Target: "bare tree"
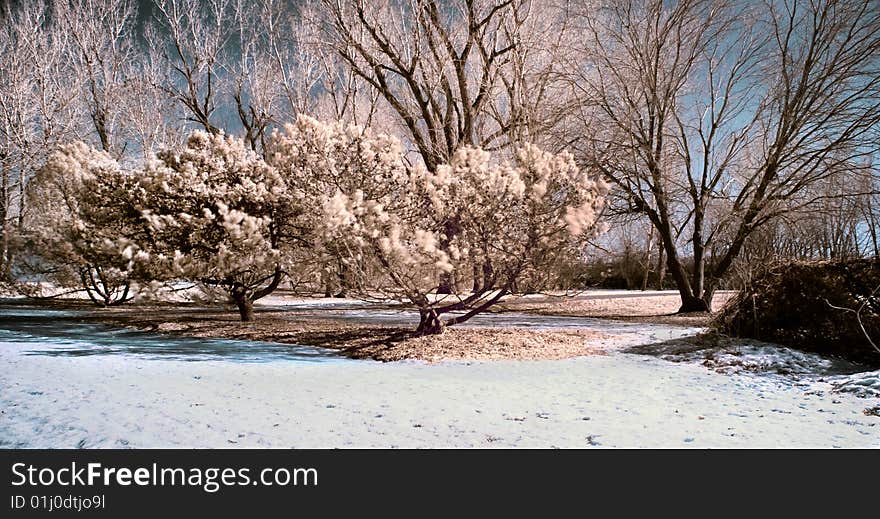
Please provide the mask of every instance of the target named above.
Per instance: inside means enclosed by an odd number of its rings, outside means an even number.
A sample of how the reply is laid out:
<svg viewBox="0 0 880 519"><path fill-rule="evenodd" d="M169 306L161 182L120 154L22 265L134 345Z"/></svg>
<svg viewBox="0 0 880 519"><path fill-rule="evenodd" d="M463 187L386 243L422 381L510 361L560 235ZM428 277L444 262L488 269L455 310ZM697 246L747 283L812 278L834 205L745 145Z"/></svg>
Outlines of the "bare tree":
<svg viewBox="0 0 880 519"><path fill-rule="evenodd" d="M57 14L59 25L71 36L72 50L68 58L72 61L71 68L82 87L83 112L87 115L97 141L101 149L119 158L125 153L128 143L126 98L130 93L129 85L140 75L140 71L133 65L138 59L133 32L136 13L136 9L132 0L72 0L59 3Z"/></svg>
<svg viewBox="0 0 880 519"><path fill-rule="evenodd" d="M335 49L356 74L377 90L397 114L408 132L407 137L416 148L429 171L446 162L460 145L469 144L491 147L507 128L480 135L478 131L488 114L488 107L501 84L501 70L509 61L515 45L507 28L509 23L521 21L523 2L510 0L494 2L459 1L450 6L427 0L324 0L324 6L329 14L326 29Z"/></svg>
<svg viewBox="0 0 880 519"><path fill-rule="evenodd" d="M872 229L871 207L873 179L858 169L853 171L842 171L830 177L817 182L807 188L804 197L813 200L807 207L800 207L798 200L789 201L789 209L754 231L731 268L731 278L736 286L747 286L769 267L786 261L845 260L874 256L876 231ZM731 239L728 234L719 242Z"/></svg>
<svg viewBox="0 0 880 519"><path fill-rule="evenodd" d="M186 109L186 119L212 133L218 133L221 128L214 120L218 105L218 85L224 76L223 69L225 56L236 29L232 0L157 0L156 7L158 12L156 19L161 29L153 26L147 34L154 55L161 56L175 75L167 79L160 85Z"/></svg>
<svg viewBox="0 0 880 519"><path fill-rule="evenodd" d="M291 11L285 4L272 0L264 0L252 3L236 0L233 4L232 16L235 26L234 40L238 43L238 53L226 59L226 77L224 83L230 85L225 89L231 96L231 100L241 126L244 140L255 152L264 149L270 126L277 111L280 98L278 88L288 86L287 79L292 76L301 77L291 71L298 63L292 61L286 43L292 42L289 37L282 36L291 25L290 21Z"/></svg>
<svg viewBox="0 0 880 519"><path fill-rule="evenodd" d="M263 151L270 128L295 120L302 113L333 120L341 120L368 125L375 114L379 95L341 61L341 57L326 45L315 21L318 17L318 6L310 3L298 6L277 0L260 0L254 3L235 0L231 6L235 27L233 41L237 43L237 51L228 53L223 60L224 78L221 95L227 95L242 127L242 136L254 150Z"/></svg>
<svg viewBox="0 0 880 519"><path fill-rule="evenodd" d="M665 252L667 267L682 297L681 311L710 311L712 296L755 230L795 208L808 206L817 199L808 187L841 171L864 169L864 160L873 150L870 133L880 121L880 5L869 0L769 0L760 6L709 0L687 0L671 3L655 0L629 0L578 16L586 39L582 63L573 65L572 88L582 101L576 116L587 135L568 138L579 150L585 164L599 169L617 187L624 210L645 215L657 231ZM694 266L689 273L683 258L690 252Z"/></svg>
<svg viewBox="0 0 880 519"><path fill-rule="evenodd" d="M139 147L142 158L146 158L161 147L172 147L183 143L186 136L185 128L179 123L186 118L186 110L173 98L169 96L164 85L172 75L170 65L148 48L138 54L139 61L129 64L132 70L131 75L127 74L123 90L124 96L120 101L120 109L124 111L126 144L131 156L135 156L135 146Z"/></svg>
<svg viewBox="0 0 880 519"><path fill-rule="evenodd" d="M28 180L45 159L49 151L56 143L76 135L76 84L71 84L72 78L68 57L71 44L70 37L59 25L56 9L41 0L19 2L14 7L7 4L2 14L2 27L0 31L0 224L2 228L0 259L0 273L4 277L10 274L13 261L11 237L21 227L26 209L25 191Z"/></svg>

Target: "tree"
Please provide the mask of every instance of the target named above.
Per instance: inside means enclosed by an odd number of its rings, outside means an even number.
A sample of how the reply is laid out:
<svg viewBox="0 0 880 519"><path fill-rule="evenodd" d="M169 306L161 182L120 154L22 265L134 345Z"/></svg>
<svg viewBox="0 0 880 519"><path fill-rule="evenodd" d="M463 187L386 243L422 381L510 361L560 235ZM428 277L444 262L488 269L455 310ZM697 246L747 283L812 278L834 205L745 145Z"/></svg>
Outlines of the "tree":
<svg viewBox="0 0 880 519"><path fill-rule="evenodd" d="M117 161L106 152L96 150L81 142L65 145L52 154L28 186L29 210L25 221L24 234L33 255L27 259L34 273L43 274L58 287L85 291L91 301L99 306L112 306L132 300L131 281L136 266L133 259L139 250L134 238L138 214L125 202L136 185L136 179L130 174L122 171ZM40 285L23 285L26 293L41 293Z"/></svg>
<svg viewBox="0 0 880 519"><path fill-rule="evenodd" d="M294 120L301 114L316 114L326 118L369 124L375 112L377 94L368 90L363 80L342 65L340 57L326 48L314 21L319 7L311 3L304 3L295 7L281 0L260 0L256 2L233 2L232 9L235 26L234 41L238 42L238 52L228 54L224 62L225 81L221 84L229 94L245 140L253 149L263 152L272 127Z"/></svg>
<svg viewBox="0 0 880 519"><path fill-rule="evenodd" d="M522 2L507 1L486 3L467 0L443 7L436 2L421 0L325 0L324 4L329 20L325 20L325 29L336 51L354 72L373 87L395 111L407 132L407 138L418 151L427 169L432 172L441 164L446 162L461 145L493 146L504 137L504 128L485 128L489 118L489 107L501 88L501 73L514 47L509 22L518 22Z"/></svg>
<svg viewBox="0 0 880 519"><path fill-rule="evenodd" d="M142 260L148 280L188 280L223 289L237 306L242 321L254 320L253 302L273 292L283 279L286 264L285 247L293 247L298 239L297 218L302 209L296 189L289 189L283 179L239 138L198 131L192 133L183 149L165 149L139 173L139 183L132 203L143 214Z"/></svg>
<svg viewBox="0 0 880 519"><path fill-rule="evenodd" d="M140 71L131 64L136 61L136 48L132 33L136 15L135 5L129 0L72 0L59 3L57 15L59 27L71 34L71 70L81 87L82 111L87 115L92 131L100 148L117 157L122 157L128 145L125 119L129 83L135 81Z"/></svg>
<svg viewBox="0 0 880 519"><path fill-rule="evenodd" d="M76 99L77 89L68 59L71 47L70 35L59 26L56 7L37 0L25 0L14 5L6 3L0 11L0 132L0 234L0 278L13 277L15 253L13 239L22 226L27 210L26 186L35 171L44 164L49 153L61 142L76 138L78 114Z"/></svg>
<svg viewBox="0 0 880 519"><path fill-rule="evenodd" d="M223 70L235 30L235 18L231 0L157 0L156 5L157 12L156 19L161 29L154 27L147 37L151 46L150 53L154 60L161 60L174 76L161 83L161 87L184 108L186 119L211 133L218 133L223 126L215 122L218 105L218 88L223 77Z"/></svg>
<svg viewBox="0 0 880 519"><path fill-rule="evenodd" d="M579 14L586 42L580 63L572 63L571 85L580 102L572 128L583 136L565 136L584 165L600 169L617 190L618 209L644 215L657 230L664 249L669 274L674 279L682 299L681 311L710 311L713 294L755 230L797 207L806 207L815 201L808 187L843 170L864 170L865 158L877 148L871 136L880 119L880 5L869 0L768 0L763 6L707 0L687 0L671 3L660 0L630 0ZM694 267L689 273L682 258L690 252Z"/></svg>
<svg viewBox="0 0 880 519"><path fill-rule="evenodd" d="M474 146L494 150L508 147L533 127L541 104L551 91L541 82L551 75L530 61L540 53L523 45L531 38L533 11L542 11L525 0L459 0L449 3L426 0L322 0L327 16L322 25L333 48L356 75L372 87L390 107L405 135L407 144L416 149L428 172L432 173L462 146ZM446 247L458 231L455 215L450 215L440 246ZM451 293L455 281L451 272L442 276L437 290L441 293ZM532 86L529 81L538 78Z"/></svg>
<svg viewBox="0 0 880 519"><path fill-rule="evenodd" d="M309 223L303 228L308 235L316 261L322 266L325 276L336 273L339 278L340 291L346 292L350 290L365 294L371 281L365 257L354 252L351 241L343 237L325 235L319 222L324 218L323 206L332 202L332 197L337 192L360 196L372 201L392 197L405 176L406 165L403 160L403 152L399 140L384 134L376 134L363 127L338 121L331 123L324 123L302 114L293 124L288 124L272 134L267 151L267 161L276 168L288 186L294 187L305 198L304 206L313 209L304 219ZM355 282L359 287L350 286Z"/></svg>
<svg viewBox="0 0 880 519"><path fill-rule="evenodd" d="M571 155L546 153L531 145L518 150L513 162L493 163L491 154L474 147L461 147L448 164L440 164L432 174L422 166L406 166L398 140L351 125L325 124L304 117L273 136L271 162L286 176L311 189L306 206L319 210L315 217L316 233L334 254L342 254L358 278L357 287L361 294L390 297L413 304L420 310L419 334L440 333L448 326L460 323L490 308L531 276L540 276L547 265L583 247L586 239L594 234L606 186L591 179L575 165ZM437 297L431 293L436 286L438 272L447 272L476 261L483 266L483 284L478 291ZM443 246L445 226L452 214L458 219L459 232ZM373 264L382 276L372 281L364 267Z"/></svg>

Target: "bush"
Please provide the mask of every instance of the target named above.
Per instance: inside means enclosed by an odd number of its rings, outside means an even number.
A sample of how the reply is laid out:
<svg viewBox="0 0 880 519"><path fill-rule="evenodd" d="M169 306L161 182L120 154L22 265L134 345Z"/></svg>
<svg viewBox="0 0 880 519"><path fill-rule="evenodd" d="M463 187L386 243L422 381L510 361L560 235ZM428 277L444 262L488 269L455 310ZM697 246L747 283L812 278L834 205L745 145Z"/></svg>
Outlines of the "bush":
<svg viewBox="0 0 880 519"><path fill-rule="evenodd" d="M754 280L751 286L739 292L721 311L712 324L715 329L728 335L775 342L799 349L843 358L873 365L880 365L880 353L871 344L865 333L877 344L880 340L880 261L874 260L856 260L788 263L771 266ZM859 308L863 331L856 315Z"/></svg>

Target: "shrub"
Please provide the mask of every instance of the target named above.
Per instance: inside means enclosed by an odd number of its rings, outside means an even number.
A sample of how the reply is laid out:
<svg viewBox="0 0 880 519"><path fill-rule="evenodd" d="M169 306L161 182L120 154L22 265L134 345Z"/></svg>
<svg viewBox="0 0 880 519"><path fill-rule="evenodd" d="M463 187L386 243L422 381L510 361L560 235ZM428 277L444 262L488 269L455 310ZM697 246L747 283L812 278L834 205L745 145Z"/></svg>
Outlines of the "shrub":
<svg viewBox="0 0 880 519"><path fill-rule="evenodd" d="M880 260L858 260L784 263L770 267L755 279L751 286L739 292L722 310L713 322L713 327L725 334L774 342L804 350L841 357L873 365L880 365L880 353L872 345L869 337L876 343L880 338Z"/></svg>

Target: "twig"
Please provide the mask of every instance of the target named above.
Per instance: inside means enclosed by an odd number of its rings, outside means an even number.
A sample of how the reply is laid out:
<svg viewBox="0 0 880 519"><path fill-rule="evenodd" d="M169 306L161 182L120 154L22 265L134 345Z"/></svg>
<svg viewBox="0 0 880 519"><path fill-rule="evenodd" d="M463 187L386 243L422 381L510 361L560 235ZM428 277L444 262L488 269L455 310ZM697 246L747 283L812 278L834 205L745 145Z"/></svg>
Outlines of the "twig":
<svg viewBox="0 0 880 519"><path fill-rule="evenodd" d="M861 304L857 311L850 308L839 307L831 304L826 298L823 298L828 306L833 309L855 313L856 319L863 334L873 348L880 354L880 349L870 336L867 331L861 319L861 313L869 301L874 298L874 297L880 289L880 285L878 285L872 292Z"/></svg>

